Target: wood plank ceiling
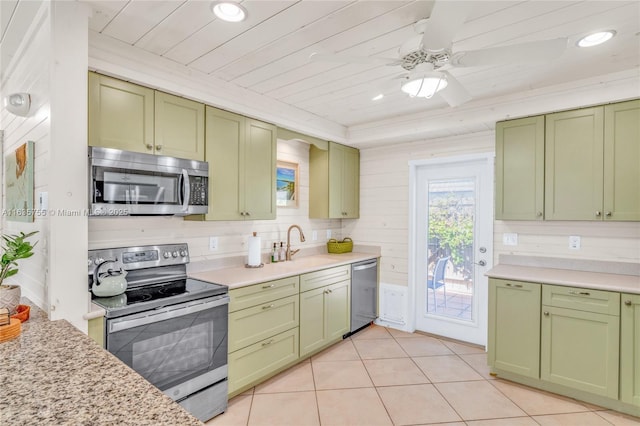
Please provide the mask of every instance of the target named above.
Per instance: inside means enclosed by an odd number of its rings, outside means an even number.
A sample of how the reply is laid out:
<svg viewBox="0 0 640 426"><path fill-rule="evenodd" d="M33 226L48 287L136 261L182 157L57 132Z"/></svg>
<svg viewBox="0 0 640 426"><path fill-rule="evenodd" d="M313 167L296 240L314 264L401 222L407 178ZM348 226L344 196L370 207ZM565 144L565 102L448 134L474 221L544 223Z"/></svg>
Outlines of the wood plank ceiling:
<svg viewBox="0 0 640 426"><path fill-rule="evenodd" d="M83 0L95 10L89 22L90 30L176 62L181 65L288 104L347 127L431 109L451 108L437 95L430 99L412 98L400 91L400 76L405 71L398 66L310 61L308 56L313 52L396 58L399 45L416 35L414 23L429 16L435 2L423 0L413 1L243 0L249 18L239 24L220 21L211 12L211 1L186 0L149 1ZM529 1L469 1L469 16L453 40L453 51L474 50L531 41L568 37L568 48L559 58L533 65L513 63L498 66L454 68L451 72L475 99L488 99L503 95L631 69L640 67L640 1ZM617 36L605 45L588 49L579 49L574 45L579 37L599 29L615 29ZM3 1L2 30L6 28L7 15L15 1ZM386 95L381 101L371 101L378 92Z"/></svg>

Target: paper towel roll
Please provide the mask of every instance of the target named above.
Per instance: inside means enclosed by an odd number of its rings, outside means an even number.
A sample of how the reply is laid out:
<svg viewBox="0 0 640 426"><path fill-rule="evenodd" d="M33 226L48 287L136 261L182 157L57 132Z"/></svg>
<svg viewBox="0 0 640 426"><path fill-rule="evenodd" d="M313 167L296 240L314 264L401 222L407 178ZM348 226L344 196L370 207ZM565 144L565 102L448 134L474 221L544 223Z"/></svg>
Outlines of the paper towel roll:
<svg viewBox="0 0 640 426"><path fill-rule="evenodd" d="M248 263L247 261L248 266L253 266L253 267L261 265L261 236L260 238L255 231L252 236L249 237L248 246Z"/></svg>

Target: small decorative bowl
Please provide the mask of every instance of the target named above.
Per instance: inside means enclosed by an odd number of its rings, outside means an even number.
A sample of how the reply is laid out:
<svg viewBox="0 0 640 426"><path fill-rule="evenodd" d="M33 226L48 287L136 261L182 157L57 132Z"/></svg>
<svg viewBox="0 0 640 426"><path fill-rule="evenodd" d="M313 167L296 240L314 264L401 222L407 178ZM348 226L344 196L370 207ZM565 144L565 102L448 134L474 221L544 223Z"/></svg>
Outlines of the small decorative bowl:
<svg viewBox="0 0 640 426"><path fill-rule="evenodd" d="M29 318L30 310L30 306L28 305L18 305L16 311L18 312L10 317L16 319L17 319L23 322L27 321Z"/></svg>

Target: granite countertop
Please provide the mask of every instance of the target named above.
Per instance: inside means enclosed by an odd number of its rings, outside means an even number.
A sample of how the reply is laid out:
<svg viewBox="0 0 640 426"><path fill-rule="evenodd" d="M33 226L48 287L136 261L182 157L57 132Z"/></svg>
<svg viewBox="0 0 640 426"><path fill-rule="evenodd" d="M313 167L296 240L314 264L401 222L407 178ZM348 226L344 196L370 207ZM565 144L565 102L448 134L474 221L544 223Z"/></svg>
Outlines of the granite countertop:
<svg viewBox="0 0 640 426"><path fill-rule="evenodd" d="M31 305L30 319L22 324L22 333L16 338L0 344L0 424L101 425L203 425L200 421L193 417L155 387L65 320L50 321L45 313L28 300L23 300L23 304Z"/></svg>
<svg viewBox="0 0 640 426"><path fill-rule="evenodd" d="M200 271L189 273L190 277L227 286L231 289L306 273L328 268L349 264L365 260L378 258L380 254L361 252L351 252L339 254L320 254L297 258L291 261L272 263L268 263L259 268L248 268L241 266Z"/></svg>
<svg viewBox="0 0 640 426"><path fill-rule="evenodd" d="M487 277L495 278L567 286L595 289L636 294L640 294L640 276L602 272L586 271L535 266L528 266L508 264L498 264L486 273Z"/></svg>

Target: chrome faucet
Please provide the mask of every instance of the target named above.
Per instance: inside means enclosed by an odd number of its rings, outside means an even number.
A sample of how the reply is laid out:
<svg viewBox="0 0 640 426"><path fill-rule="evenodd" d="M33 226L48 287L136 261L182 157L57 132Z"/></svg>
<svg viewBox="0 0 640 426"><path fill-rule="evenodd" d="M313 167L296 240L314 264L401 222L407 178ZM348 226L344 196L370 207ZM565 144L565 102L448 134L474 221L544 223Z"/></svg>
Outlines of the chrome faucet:
<svg viewBox="0 0 640 426"><path fill-rule="evenodd" d="M293 255L297 253L300 249L292 250L291 251L290 236L291 231L293 228L297 228L299 232L300 236L300 242L304 242L305 238L302 230L299 226L294 224L289 227L287 233L287 240L286 259L287 261L292 260Z"/></svg>

